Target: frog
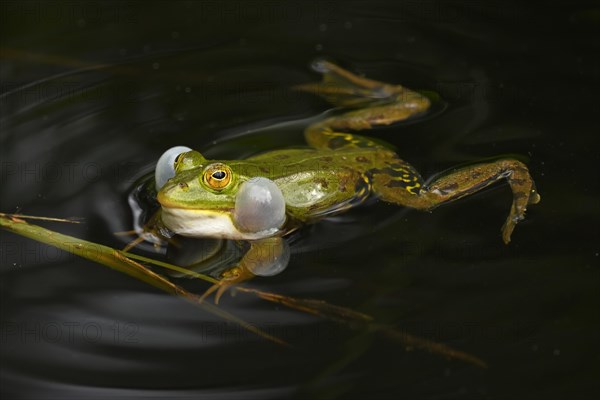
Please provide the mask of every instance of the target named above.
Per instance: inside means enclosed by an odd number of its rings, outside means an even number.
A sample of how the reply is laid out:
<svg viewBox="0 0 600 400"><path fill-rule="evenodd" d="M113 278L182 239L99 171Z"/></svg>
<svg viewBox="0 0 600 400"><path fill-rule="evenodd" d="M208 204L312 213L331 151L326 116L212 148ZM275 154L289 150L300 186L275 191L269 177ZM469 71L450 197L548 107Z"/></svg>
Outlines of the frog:
<svg viewBox="0 0 600 400"><path fill-rule="evenodd" d="M285 237L301 227L347 211L364 203L367 198L374 197L384 202L421 211L430 211L441 205L461 199L501 181L507 182L512 192L512 205L501 230L502 241L508 245L516 224L523 219L528 206L539 203L541 199L526 164L515 158L503 157L454 168L425 180L414 167L404 160L388 145L378 140L356 133L425 115L433 105L430 97L399 84L389 84L357 75L329 61L319 60L313 63L313 69L323 75L320 82L297 85L294 89L319 95L342 111L311 124L304 131L307 148L275 149L238 160L208 160L199 152L186 147L176 147L173 152L164 154L169 172L161 175L157 166L156 198L161 207L153 219L164 237L181 236L242 241L250 245L238 262L222 271L217 282L204 293L203 299L214 293L216 304L226 290L256 276L269 276L282 271L290 260Z"/></svg>

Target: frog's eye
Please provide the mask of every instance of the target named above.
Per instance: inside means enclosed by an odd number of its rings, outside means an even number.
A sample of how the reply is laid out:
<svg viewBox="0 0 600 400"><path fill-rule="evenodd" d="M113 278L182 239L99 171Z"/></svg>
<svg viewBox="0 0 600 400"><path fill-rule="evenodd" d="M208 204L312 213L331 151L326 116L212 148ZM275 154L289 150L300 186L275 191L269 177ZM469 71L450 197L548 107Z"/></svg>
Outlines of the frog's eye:
<svg viewBox="0 0 600 400"><path fill-rule="evenodd" d="M223 164L212 164L206 168L203 177L205 184L211 188L215 190L220 190L224 188L231 182L232 174L231 169L227 166Z"/></svg>
<svg viewBox="0 0 600 400"><path fill-rule="evenodd" d="M192 150L188 147L184 146L176 146L169 149L162 154L157 163L155 170L155 175L156 189L159 190L171 178L175 176L175 169L177 162L181 159L181 155Z"/></svg>

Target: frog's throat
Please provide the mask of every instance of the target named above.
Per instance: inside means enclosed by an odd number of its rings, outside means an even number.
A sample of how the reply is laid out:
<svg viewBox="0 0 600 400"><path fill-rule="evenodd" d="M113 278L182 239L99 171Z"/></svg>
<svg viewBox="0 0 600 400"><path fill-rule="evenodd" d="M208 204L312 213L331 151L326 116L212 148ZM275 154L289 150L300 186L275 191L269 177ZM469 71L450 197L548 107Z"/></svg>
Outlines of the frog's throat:
<svg viewBox="0 0 600 400"><path fill-rule="evenodd" d="M231 213L204 210L162 207L161 216L162 221L165 226L172 231L182 236L193 237L221 238L235 240L256 240L276 235L279 231L278 227L259 232L244 232L239 230L234 224L231 218Z"/></svg>

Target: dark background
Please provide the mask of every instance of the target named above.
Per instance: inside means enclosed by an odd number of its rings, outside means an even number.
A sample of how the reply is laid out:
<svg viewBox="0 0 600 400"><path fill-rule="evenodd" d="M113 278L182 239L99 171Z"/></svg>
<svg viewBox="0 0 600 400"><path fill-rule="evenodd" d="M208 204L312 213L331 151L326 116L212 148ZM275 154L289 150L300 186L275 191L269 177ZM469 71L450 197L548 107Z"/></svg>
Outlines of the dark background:
<svg viewBox="0 0 600 400"><path fill-rule="evenodd" d="M247 284L277 293L321 299L359 310L404 332L447 344L486 360L488 370L421 351L406 351L400 343L371 332L356 331L243 295L223 297L223 308L293 343L293 349L281 348L114 271L2 231L1 236L1 317L0 390L4 398L279 398L309 396L315 398L591 398L598 394L599 358L599 288L598 113L600 7L594 2L537 3L456 1L342 2L291 1L83 2L7 1L1 3L0 39L1 115L1 211L60 217L85 217L83 226L48 225L52 229L120 248L126 241L112 233L132 228L132 212L127 198L140 178L150 173L158 157L168 147L184 143L213 158L236 158L279 147L302 145L302 129L330 107L317 98L288 91L289 86L318 79L307 67L314 58L325 57L371 78L439 93L448 107L417 121L372 132L397 147L399 154L427 176L461 163L503 154L525 156L543 199L516 229L510 246L502 244L499 231L512 198L505 184L428 214L375 203L303 230L292 243L292 261L283 275Z"/></svg>

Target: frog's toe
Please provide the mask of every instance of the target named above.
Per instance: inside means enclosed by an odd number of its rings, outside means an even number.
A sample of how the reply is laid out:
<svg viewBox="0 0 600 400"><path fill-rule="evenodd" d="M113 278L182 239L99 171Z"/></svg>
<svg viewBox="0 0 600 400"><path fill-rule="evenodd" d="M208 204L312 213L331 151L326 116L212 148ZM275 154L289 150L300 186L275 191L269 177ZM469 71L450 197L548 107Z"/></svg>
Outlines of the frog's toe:
<svg viewBox="0 0 600 400"><path fill-rule="evenodd" d="M203 295L199 298L199 302L203 302L207 297L216 292L214 300L215 304L219 305L219 301L221 297L226 291L228 289L232 286L231 284L219 282L215 284L205 291Z"/></svg>
<svg viewBox="0 0 600 400"><path fill-rule="evenodd" d="M214 303L218 305L221 297L227 290L233 286L234 285L228 284L221 284L223 285L219 285L218 289L216 291Z"/></svg>
<svg viewBox="0 0 600 400"><path fill-rule="evenodd" d="M201 303L209 296L220 288L220 283L216 283L208 289L202 294L198 300Z"/></svg>
<svg viewBox="0 0 600 400"><path fill-rule="evenodd" d="M128 252L132 249L134 248L145 240L143 236L138 236L138 237L134 239L127 243L127 245L123 247L122 251L124 252Z"/></svg>
<svg viewBox="0 0 600 400"><path fill-rule="evenodd" d="M509 216L502 227L501 232L502 230L502 237L505 244L509 244L511 240L512 233L518 222L522 221L525 217L525 209L521 213L508 215Z"/></svg>
<svg viewBox="0 0 600 400"><path fill-rule="evenodd" d="M512 233L516 225L516 222L509 218L502 227L501 232L502 230L502 237L503 241L506 245L510 243Z"/></svg>
<svg viewBox="0 0 600 400"><path fill-rule="evenodd" d="M199 302L202 302L212 294L215 293L214 302L218 306L220 299L225 292L229 289L233 289L237 282L234 282L224 279L217 283L216 283L206 290L199 299Z"/></svg>

